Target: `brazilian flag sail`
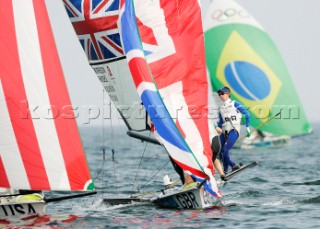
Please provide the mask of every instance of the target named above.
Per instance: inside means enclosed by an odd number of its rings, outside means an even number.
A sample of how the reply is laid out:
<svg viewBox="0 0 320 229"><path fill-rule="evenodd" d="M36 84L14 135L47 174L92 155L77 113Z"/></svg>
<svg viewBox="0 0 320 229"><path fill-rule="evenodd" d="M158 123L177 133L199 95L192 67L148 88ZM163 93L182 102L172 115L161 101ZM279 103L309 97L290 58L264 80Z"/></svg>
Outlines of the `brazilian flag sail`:
<svg viewBox="0 0 320 229"><path fill-rule="evenodd" d="M261 126L260 130L268 132L277 135L298 135L310 133L311 128L288 71L279 51L270 37L251 15L250 15L241 7L232 0L215 0L210 6L207 12L205 23L205 38L206 60L213 88L216 92L221 86L228 86L231 90L231 97L248 107L251 115L251 126L256 127L265 122L280 112L280 114L265 125Z"/></svg>

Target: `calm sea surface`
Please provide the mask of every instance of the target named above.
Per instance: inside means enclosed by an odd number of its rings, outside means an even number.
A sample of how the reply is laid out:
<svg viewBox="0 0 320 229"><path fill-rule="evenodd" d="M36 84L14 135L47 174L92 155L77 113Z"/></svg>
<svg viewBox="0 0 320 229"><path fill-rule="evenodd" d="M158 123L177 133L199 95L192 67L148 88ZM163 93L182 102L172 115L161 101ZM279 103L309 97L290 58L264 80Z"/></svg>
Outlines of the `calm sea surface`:
<svg viewBox="0 0 320 229"><path fill-rule="evenodd" d="M293 139L290 145L280 148L266 148L250 150L232 150L232 158L238 162L248 162L256 159L261 163L254 168L246 171L236 177L221 189L224 197L214 209L202 211L196 210L175 210L161 209L154 206L137 204L133 205L109 206L102 202L102 198L127 196L138 191L141 193L160 190L162 186L162 178L166 173L174 180L178 178L168 160L165 152L160 146L144 143L126 136L124 127L115 127L111 131L110 127L88 127L80 129L87 157L98 192L95 196L52 203L48 204L46 210L47 214L38 217L12 218L0 220L0 227L45 227L58 228L62 227L71 228L167 228L260 228L320 228L320 124L313 123L314 134ZM107 146L103 157L102 149L103 145ZM48 193L48 197L58 194ZM112 148L114 152L114 158L112 158Z"/></svg>

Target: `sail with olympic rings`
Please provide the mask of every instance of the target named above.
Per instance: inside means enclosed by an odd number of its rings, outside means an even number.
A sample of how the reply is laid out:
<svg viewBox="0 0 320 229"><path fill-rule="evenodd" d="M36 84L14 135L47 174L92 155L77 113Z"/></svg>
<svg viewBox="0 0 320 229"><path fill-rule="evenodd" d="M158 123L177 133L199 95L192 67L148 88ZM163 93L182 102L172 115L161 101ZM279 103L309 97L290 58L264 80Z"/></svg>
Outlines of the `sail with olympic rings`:
<svg viewBox="0 0 320 229"><path fill-rule="evenodd" d="M300 100L288 70L282 57L277 47L268 34L263 28L247 11L234 1L230 0L214 0L207 11L205 22L205 36L206 60L213 89L215 92L222 86L227 86L231 88L231 98L237 100L247 106L251 115L251 123L254 128L258 127L271 117L273 117L280 112L280 114L274 119L258 129L275 135L287 135L291 136L311 133L312 129L304 111L303 106Z"/></svg>

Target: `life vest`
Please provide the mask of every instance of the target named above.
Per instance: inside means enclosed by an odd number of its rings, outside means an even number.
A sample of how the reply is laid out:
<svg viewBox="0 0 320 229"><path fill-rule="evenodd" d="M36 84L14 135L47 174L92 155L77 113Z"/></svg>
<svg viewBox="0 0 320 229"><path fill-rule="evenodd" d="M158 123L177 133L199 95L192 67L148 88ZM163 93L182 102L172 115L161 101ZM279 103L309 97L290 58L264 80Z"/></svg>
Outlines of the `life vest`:
<svg viewBox="0 0 320 229"><path fill-rule="evenodd" d="M223 121L222 128L223 132L229 133L232 129L234 129L238 131L239 134L240 132L240 127L242 115L240 111L234 106L235 101L229 100L228 100L221 106L220 106L219 110Z"/></svg>

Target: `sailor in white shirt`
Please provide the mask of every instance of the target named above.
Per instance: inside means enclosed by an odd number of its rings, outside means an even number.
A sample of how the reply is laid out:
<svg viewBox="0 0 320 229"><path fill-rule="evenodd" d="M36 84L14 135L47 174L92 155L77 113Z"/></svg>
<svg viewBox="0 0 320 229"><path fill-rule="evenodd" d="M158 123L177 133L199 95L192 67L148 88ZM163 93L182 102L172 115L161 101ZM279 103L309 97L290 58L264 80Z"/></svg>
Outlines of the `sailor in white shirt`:
<svg viewBox="0 0 320 229"><path fill-rule="evenodd" d="M226 174L228 171L228 167L231 166L233 171L240 168L231 159L229 153L230 150L233 146L239 137L241 120L242 114L244 114L246 118L246 125L247 137L251 136L250 125L250 115L246 108L239 102L230 99L230 89L227 87L223 87L218 90L219 97L223 102L224 100L224 104L220 106L219 111L219 120L217 124L218 126L216 129L219 134L220 132L220 139L222 148L221 150L220 157L223 164L224 173Z"/></svg>

